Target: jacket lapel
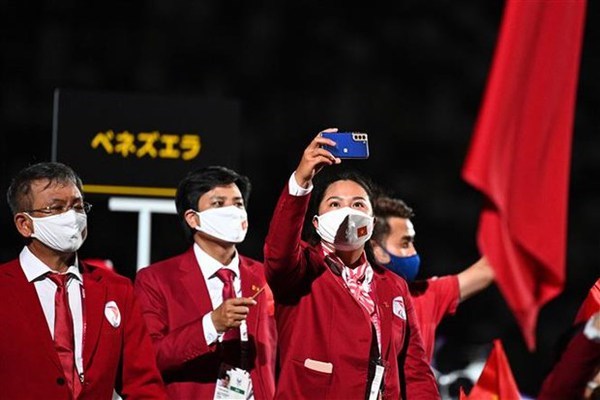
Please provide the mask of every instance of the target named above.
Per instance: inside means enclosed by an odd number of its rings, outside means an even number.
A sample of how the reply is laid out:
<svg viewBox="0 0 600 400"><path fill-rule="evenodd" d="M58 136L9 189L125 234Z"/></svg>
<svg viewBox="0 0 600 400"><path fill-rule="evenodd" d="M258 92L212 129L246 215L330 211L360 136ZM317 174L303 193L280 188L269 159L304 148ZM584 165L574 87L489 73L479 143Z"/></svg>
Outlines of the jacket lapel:
<svg viewBox="0 0 600 400"><path fill-rule="evenodd" d="M210 299L210 295L203 276L195 256L192 246L186 253L179 267L180 271L182 272L179 277L181 285L186 291L193 307L194 311L190 311L190 315L203 315L211 311L212 311L212 304Z"/></svg>
<svg viewBox="0 0 600 400"><path fill-rule="evenodd" d="M33 283L28 282L22 269L19 262L17 260L4 268L3 272L8 279L7 284L3 291L13 302L20 311L16 311L15 315L19 315L27 319L28 334L36 334L40 347L44 349L44 354L49 357L59 370L62 371L62 367L60 363L48 325L41 306Z"/></svg>
<svg viewBox="0 0 600 400"><path fill-rule="evenodd" d="M106 293L107 289L102 280L101 276L95 276L93 273L83 272L83 285L84 289L83 294L85 319L84 323L83 354L84 371L88 369L91 360L98 341L102 324L102 319L104 316L104 307L106 300Z"/></svg>
<svg viewBox="0 0 600 400"><path fill-rule="evenodd" d="M392 294L390 286L387 277L374 273L374 280L376 285L377 297L377 302L379 310L380 320L381 325L382 357L385 357L389 349L392 329L392 315L393 317L391 300Z"/></svg>
<svg viewBox="0 0 600 400"><path fill-rule="evenodd" d="M240 263L239 267L240 271L241 287L243 297L251 297L260 290L265 283L261 283L261 281L251 270L247 265L243 257L240 256ZM257 311L260 309L260 304L258 304L251 308L247 318L248 332L256 333L258 328L258 323L260 312ZM263 302L267 298L264 293L254 299L259 303Z"/></svg>

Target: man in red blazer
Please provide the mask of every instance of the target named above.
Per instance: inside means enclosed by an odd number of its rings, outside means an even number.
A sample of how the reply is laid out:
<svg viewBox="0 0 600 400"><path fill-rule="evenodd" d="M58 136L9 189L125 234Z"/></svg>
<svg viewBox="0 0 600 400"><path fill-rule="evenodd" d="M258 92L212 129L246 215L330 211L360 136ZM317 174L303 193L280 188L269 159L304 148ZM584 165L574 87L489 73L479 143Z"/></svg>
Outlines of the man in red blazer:
<svg viewBox="0 0 600 400"><path fill-rule="evenodd" d="M10 399L110 399L115 391L124 398L166 399L166 391L152 354L151 342L129 280L115 273L80 263L76 253L87 236L87 213L91 206L83 201L81 180L70 167L59 163L39 163L23 169L13 180L7 195L16 228L27 243L16 259L0 266L0 291L2 295L0 342L0 397Z"/></svg>
<svg viewBox="0 0 600 400"><path fill-rule="evenodd" d="M135 279L135 287L154 345L157 361L171 399L252 398L271 399L274 394L276 334L271 293L266 284L262 264L238 253L235 246L244 240L247 229L247 216L245 208L250 191L249 179L225 167L213 166L192 171L179 183L176 196L177 212L193 245L184 253L141 269ZM226 294L228 285L220 276L226 272L232 277L233 293Z"/></svg>

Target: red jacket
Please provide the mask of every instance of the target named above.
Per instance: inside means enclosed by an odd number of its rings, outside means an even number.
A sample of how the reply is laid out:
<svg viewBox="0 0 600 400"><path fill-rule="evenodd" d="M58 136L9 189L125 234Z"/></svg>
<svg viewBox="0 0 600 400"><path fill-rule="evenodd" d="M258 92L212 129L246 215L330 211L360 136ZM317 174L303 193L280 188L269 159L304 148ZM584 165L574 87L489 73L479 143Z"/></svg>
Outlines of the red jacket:
<svg viewBox="0 0 600 400"><path fill-rule="evenodd" d="M84 374L85 378L79 399L112 399L113 387L122 397L136 399L166 399L166 393L152 354L151 342L141 314L135 300L130 280L113 272L82 264L83 285L85 293L85 331L83 352ZM17 258L0 266L0 292L2 296L0 340L0 397L8 399L70 399L68 388L64 381L63 371L43 312L34 285L27 280ZM115 301L121 312L121 324L115 329L106 319L104 309L108 301Z"/></svg>
<svg viewBox="0 0 600 400"><path fill-rule="evenodd" d="M310 196L290 196L286 186L279 200L272 218L264 249L267 279L274 294L280 354L280 368L276 392L276 399L364 399L367 389L369 354L373 336L370 319L344 285L342 278L329 269L319 248L309 246L300 240L301 231ZM432 371L426 360L423 346L406 282L383 268L373 265L374 273L372 284L381 321L382 351L385 366L384 381L384 399L439 399L439 394ZM403 320L393 308L402 298L406 313ZM331 372L319 371L314 364L331 366Z"/></svg>
<svg viewBox="0 0 600 400"><path fill-rule="evenodd" d="M188 251L172 258L158 262L140 270L137 274L134 285L148 327L153 340L158 366L162 373L171 399L213 399L219 366L223 360L217 344L207 346L202 325L202 317L213 309L210 296L192 247ZM274 320L269 300L270 290L256 297L258 304L252 307L247 319L249 342L254 349L253 366L250 370L255 400L272 399L274 394L276 337ZM262 264L256 261L240 255L240 273L243 297L250 297L255 291L266 283Z"/></svg>

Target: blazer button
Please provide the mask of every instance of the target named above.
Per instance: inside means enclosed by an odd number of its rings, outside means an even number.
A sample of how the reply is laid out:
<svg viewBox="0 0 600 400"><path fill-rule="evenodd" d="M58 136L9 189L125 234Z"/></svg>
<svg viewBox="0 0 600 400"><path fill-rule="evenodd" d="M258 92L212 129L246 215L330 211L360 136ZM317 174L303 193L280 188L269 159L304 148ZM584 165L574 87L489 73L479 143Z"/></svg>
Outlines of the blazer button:
<svg viewBox="0 0 600 400"><path fill-rule="evenodd" d="M63 385L66 383L65 379L62 377L58 377L56 380L56 382L57 384L62 386Z"/></svg>

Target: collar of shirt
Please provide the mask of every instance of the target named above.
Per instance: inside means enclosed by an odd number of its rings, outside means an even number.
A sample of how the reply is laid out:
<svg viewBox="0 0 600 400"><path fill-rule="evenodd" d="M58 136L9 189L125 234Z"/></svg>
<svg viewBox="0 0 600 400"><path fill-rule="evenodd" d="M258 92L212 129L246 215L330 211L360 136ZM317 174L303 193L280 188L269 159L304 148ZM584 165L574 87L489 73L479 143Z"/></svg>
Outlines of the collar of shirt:
<svg viewBox="0 0 600 400"><path fill-rule="evenodd" d="M32 253L26 245L19 255L19 259L21 266L28 281L31 282L39 279L50 272L55 272ZM78 259L76 255L74 264L68 267L67 273L71 274L75 277L77 282L81 284L83 279L78 267Z"/></svg>
<svg viewBox="0 0 600 400"><path fill-rule="evenodd" d="M202 273L206 280L216 275L214 274L221 268L226 268L232 270L237 278L241 277L240 276L239 263L239 256L237 251L229 264L225 265L222 264L207 253L203 250L200 247L196 242L194 245L194 252Z"/></svg>

